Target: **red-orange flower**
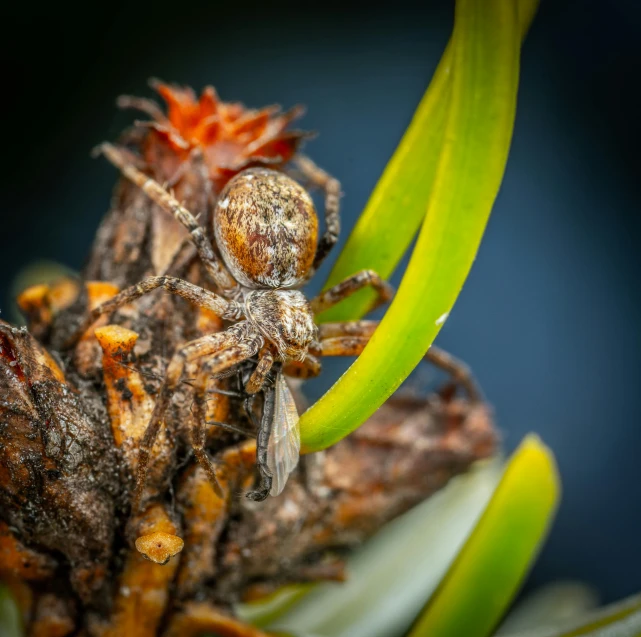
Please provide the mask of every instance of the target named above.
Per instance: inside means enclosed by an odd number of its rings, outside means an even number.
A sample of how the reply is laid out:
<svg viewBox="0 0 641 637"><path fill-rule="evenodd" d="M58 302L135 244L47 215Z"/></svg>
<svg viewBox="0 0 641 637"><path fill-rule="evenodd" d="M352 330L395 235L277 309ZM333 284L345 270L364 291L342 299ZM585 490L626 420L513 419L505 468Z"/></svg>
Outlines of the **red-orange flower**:
<svg viewBox="0 0 641 637"><path fill-rule="evenodd" d="M278 167L290 160L302 140L310 134L299 130L285 130L292 121L302 115L303 108L298 106L283 114L278 106L271 106L260 109L249 109L240 103L228 103L220 100L214 88L209 86L204 89L199 99L191 88L174 86L155 81L151 84L168 105L166 117L154 102L132 98L121 98L120 105L140 108L152 116L153 121L149 123L152 132L148 137L143 151L148 164L158 166L158 159L162 157L163 173L169 173L197 147L202 150L215 190L220 190L231 177L241 170L251 165L269 165ZM162 179L170 179L170 174L163 174Z"/></svg>

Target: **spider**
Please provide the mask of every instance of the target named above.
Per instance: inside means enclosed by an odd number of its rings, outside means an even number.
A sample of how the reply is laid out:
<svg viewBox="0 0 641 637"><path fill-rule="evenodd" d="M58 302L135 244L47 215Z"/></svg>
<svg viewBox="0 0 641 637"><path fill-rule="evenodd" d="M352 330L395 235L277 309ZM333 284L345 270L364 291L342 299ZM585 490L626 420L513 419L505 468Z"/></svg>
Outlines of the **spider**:
<svg viewBox="0 0 641 637"><path fill-rule="evenodd" d="M126 151L105 142L97 149L161 208L170 213L187 229L206 273L217 293L168 275L150 277L126 289L89 313L74 334L80 335L99 318L159 288L208 310L233 323L224 331L205 335L178 348L167 367L150 420L141 443L133 506L135 511L142 497L151 452L167 408L188 364L198 366L195 388L197 402L204 403L208 379L255 357L257 361L244 390L250 395L260 392L274 367L275 381L265 389L264 412L258 428L256 450L260 485L246 496L260 502L271 493L279 493L298 459L300 440L296 407L281 373L307 377L319 374L319 356L359 355L377 326L373 320L316 325L314 315L334 305L363 287L370 286L377 292L377 306L393 296L393 288L372 270L362 270L309 301L299 289L310 279L338 239L340 226L339 211L340 183L302 155L294 159L305 178L323 189L325 194L325 231L319 240L318 218L311 196L297 181L283 172L261 167L246 168L230 180L218 196L211 220L214 245L193 215L159 184L136 168ZM191 433L191 443L197 460L205 468L217 493L222 496L215 465L205 450L205 418L199 418ZM433 349L426 356L461 380L470 378L465 369L441 351Z"/></svg>

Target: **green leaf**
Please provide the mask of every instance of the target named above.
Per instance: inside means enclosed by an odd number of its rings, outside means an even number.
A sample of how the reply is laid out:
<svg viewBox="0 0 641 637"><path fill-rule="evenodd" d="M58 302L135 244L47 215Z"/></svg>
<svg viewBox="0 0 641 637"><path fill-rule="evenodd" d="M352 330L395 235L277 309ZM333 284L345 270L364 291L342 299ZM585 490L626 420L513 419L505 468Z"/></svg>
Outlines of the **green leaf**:
<svg viewBox="0 0 641 637"><path fill-rule="evenodd" d="M300 421L303 452L317 451L337 442L359 426L396 390L419 362L432 343L453 305L472 265L504 173L515 117L520 41L516 3L512 0L458 0L456 7L451 70L451 93L442 147L429 197L426 216L408 267L396 296L380 325L362 354L332 388L302 416ZM420 154L416 161L425 162Z"/></svg>
<svg viewBox="0 0 641 637"><path fill-rule="evenodd" d="M451 73L453 57L453 44L451 40L441 59L426 93L419 104L411 122L371 195L364 210L350 235L329 276L325 290L363 269L373 269L387 280L391 276L416 235L425 216L426 207L434 182L443 143L451 89ZM366 288L318 316L321 322L355 320L366 314L375 298L375 293ZM517 0L518 16L521 39L525 39L538 5L538 0Z"/></svg>
<svg viewBox="0 0 641 637"><path fill-rule="evenodd" d="M546 534L558 504L560 487L554 456L540 441L537 436L528 435L510 460L501 481L481 519L450 570L410 633L408 637L488 637L504 614L535 557L539 547Z"/></svg>
<svg viewBox="0 0 641 637"><path fill-rule="evenodd" d="M234 606L234 614L239 618L245 622L261 628L267 626L278 619L304 597L314 588L314 584L305 583L305 584L286 585L282 587L265 599L252 602L239 603Z"/></svg>
<svg viewBox="0 0 641 637"><path fill-rule="evenodd" d="M271 630L301 635L310 633L327 637L388 637L405 633L454 560L481 516L495 489L502 473L502 462L495 460L479 463L466 474L453 479L447 487L386 526L349 557L347 564L348 580L343 583L326 582L318 584L290 610L267 627Z"/></svg>
<svg viewBox="0 0 641 637"><path fill-rule="evenodd" d="M8 587L0 583L0 635L3 637L22 637L23 634L20 613Z"/></svg>

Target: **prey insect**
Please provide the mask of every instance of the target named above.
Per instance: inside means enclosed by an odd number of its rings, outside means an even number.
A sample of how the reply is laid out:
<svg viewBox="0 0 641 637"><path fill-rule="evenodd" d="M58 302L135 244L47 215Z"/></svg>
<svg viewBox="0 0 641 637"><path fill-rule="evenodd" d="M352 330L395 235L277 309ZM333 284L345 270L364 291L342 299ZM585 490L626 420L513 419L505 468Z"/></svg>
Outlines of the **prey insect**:
<svg viewBox="0 0 641 637"><path fill-rule="evenodd" d="M264 396L260 421L256 422L254 410L254 399L256 394L250 394L244 389L251 374L251 370L243 375L243 370L239 371L240 381L240 391L214 389L209 391L213 393L221 393L243 399L245 410L256 428L257 448L257 464L263 467L264 477L264 488L269 488L269 495L276 496L282 493L289 476L298 464L301 444L299 422L299 416L293 395L283 374L280 363L275 363L266 377L261 390ZM226 423L208 421L208 424L229 428Z"/></svg>

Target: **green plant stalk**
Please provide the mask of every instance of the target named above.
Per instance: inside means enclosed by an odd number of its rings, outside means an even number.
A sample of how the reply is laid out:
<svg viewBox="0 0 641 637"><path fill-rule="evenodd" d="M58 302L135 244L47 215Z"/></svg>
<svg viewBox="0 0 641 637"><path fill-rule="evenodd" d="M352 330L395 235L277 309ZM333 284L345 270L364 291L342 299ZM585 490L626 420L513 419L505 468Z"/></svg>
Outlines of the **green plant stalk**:
<svg viewBox="0 0 641 637"><path fill-rule="evenodd" d="M497 488L485 512L448 573L409 634L409 637L487 637L503 616L534 559L545 536L558 505L560 486L556 464L552 454L535 435L528 435L513 455Z"/></svg>
<svg viewBox="0 0 641 637"><path fill-rule="evenodd" d="M11 595L10 589L5 585L0 582L0 636L5 637L22 637L23 633L22 626L22 622L18 608L14 600Z"/></svg>
<svg viewBox="0 0 641 637"><path fill-rule="evenodd" d="M303 452L318 451L336 443L363 423L400 385L420 361L436 336L453 305L473 263L505 169L515 117L520 41L515 0L459 0L456 4L451 98L443 146L424 222L404 278L395 298L370 342L350 368L328 392L302 416L300 421Z"/></svg>
<svg viewBox="0 0 641 637"><path fill-rule="evenodd" d="M328 278L324 289L330 288L361 269L373 269L385 279L390 278L418 231L425 215L426 203L432 190L443 142L451 89L451 72L453 56L453 43L451 39L438 65L428 89L420 102L409 126L372 193L363 212L351 233ZM371 307L376 297L372 290L365 289L318 316L319 322L354 320L363 317ZM525 38L538 6L538 0L517 0L518 15L521 40Z"/></svg>

